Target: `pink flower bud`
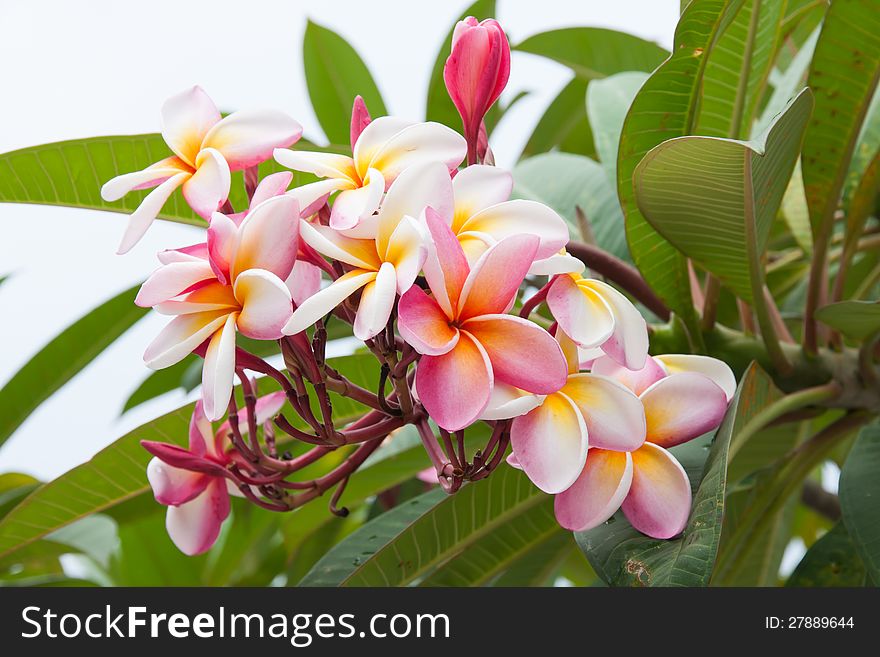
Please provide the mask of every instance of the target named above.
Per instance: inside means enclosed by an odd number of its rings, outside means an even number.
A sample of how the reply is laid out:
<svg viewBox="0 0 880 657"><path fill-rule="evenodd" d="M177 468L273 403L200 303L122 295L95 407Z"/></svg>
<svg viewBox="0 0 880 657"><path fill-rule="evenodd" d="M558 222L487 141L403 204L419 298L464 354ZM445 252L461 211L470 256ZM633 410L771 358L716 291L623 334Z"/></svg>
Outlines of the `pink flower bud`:
<svg viewBox="0 0 880 657"><path fill-rule="evenodd" d="M500 95L507 83L510 72L510 46L499 23L492 18L479 22L472 16L456 24L452 40L452 51L445 64L444 78L448 92L462 118L465 136L468 143L470 164L475 162L480 127L487 112Z"/></svg>
<svg viewBox="0 0 880 657"><path fill-rule="evenodd" d="M354 151L355 145L362 132L372 120L364 100L359 94L355 99L353 104L350 128L350 140L352 151Z"/></svg>

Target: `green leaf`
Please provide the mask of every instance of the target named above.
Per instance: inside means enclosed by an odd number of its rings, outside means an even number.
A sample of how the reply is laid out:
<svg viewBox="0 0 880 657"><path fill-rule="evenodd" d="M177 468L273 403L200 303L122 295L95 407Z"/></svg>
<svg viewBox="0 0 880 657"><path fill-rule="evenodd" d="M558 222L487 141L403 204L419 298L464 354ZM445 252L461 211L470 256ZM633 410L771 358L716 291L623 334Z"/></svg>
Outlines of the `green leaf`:
<svg viewBox="0 0 880 657"><path fill-rule="evenodd" d="M782 112L789 102L804 87L807 73L815 48L820 29L816 28L797 52L795 56L783 74L777 71L771 72L770 80L774 90L755 125L753 134L760 134L771 124L776 115Z"/></svg>
<svg viewBox="0 0 880 657"><path fill-rule="evenodd" d="M635 170L636 199L643 215L659 233L686 255L715 275L735 294L750 303L763 292L763 267L761 260L771 228L796 162L802 137L812 108L812 95L804 89L762 137L749 142L707 137L689 136L667 141L650 151Z"/></svg>
<svg viewBox="0 0 880 657"><path fill-rule="evenodd" d="M719 137L743 139L750 137L752 121L772 67L785 1L781 0L746 0L711 49L704 76L703 90L695 134Z"/></svg>
<svg viewBox="0 0 880 657"><path fill-rule="evenodd" d="M608 184L607 173L600 164L586 157L564 153L548 153L530 158L519 163L514 169L514 197L539 201L549 206L566 219L573 235L580 235L580 228L576 215L576 208L580 207L590 224L596 243L605 250L625 260L630 260L623 229L623 216L612 185Z"/></svg>
<svg viewBox="0 0 880 657"><path fill-rule="evenodd" d="M11 472L0 474L0 519L7 514L15 505L39 486L41 482L28 474Z"/></svg>
<svg viewBox="0 0 880 657"><path fill-rule="evenodd" d="M649 75L641 72L625 72L590 82L586 94L586 110L590 125L593 131L595 145L599 160L607 172L609 185L613 187L617 179L616 173L619 141L625 117L633 100Z"/></svg>
<svg viewBox="0 0 880 657"><path fill-rule="evenodd" d="M349 144L351 111L356 95L362 96L372 116L376 117L386 115L387 111L379 91L367 67L353 47L333 31L308 20L303 41L303 61L307 85L311 102L323 131L331 143Z"/></svg>
<svg viewBox="0 0 880 657"><path fill-rule="evenodd" d="M588 82L576 76L565 86L550 104L537 124L522 153L521 158L530 157L556 149L562 152L591 156L596 155L590 124L586 115L582 110L583 101Z"/></svg>
<svg viewBox="0 0 880 657"><path fill-rule="evenodd" d="M786 587L861 587L865 580L866 571L843 522L837 522L833 528L812 545L786 583Z"/></svg>
<svg viewBox="0 0 880 657"><path fill-rule="evenodd" d="M455 129L461 129L461 119L455 107L446 90L443 74L445 63L451 51L452 36L455 25L453 25L448 32L438 53L432 71L427 92L426 107L426 120L438 122ZM469 16L473 16L479 20L495 17L496 11L496 0L478 0L465 10L456 22L463 20Z"/></svg>
<svg viewBox="0 0 880 657"><path fill-rule="evenodd" d="M0 390L0 446L34 410L86 366L138 320L146 314L147 310L133 305L138 286L125 291L96 308L68 327L28 361Z"/></svg>
<svg viewBox="0 0 880 657"><path fill-rule="evenodd" d="M519 525L520 518L536 507L546 507L552 515L552 500L531 484L524 474L512 468L502 467L486 479L467 485L454 495L448 496L439 488L402 504L369 522L327 553L301 582L302 586L400 586L418 582L447 560L466 551L494 532L507 531L512 526L522 531L528 531L527 527Z"/></svg>
<svg viewBox="0 0 880 657"><path fill-rule="evenodd" d="M557 531L518 558L504 573L492 582L492 586L501 587L552 586L551 578L561 569L563 562L573 554L586 564L584 558L578 550L571 534L557 526Z"/></svg>
<svg viewBox="0 0 880 657"><path fill-rule="evenodd" d="M798 245L808 254L812 253L812 232L809 217L809 212L806 202L801 169L799 158L782 200L781 209L782 214L788 228Z"/></svg>
<svg viewBox="0 0 880 657"><path fill-rule="evenodd" d="M727 478L727 457L731 438L743 428L745 415L763 404L769 378L756 364L752 364L741 381L724 418L709 447L708 436L671 449L684 467L695 490L693 508L687 525L681 537L665 541L648 537L633 529L620 512L610 520L591 530L575 534L578 543L598 575L611 586L706 586L712 573L721 534Z"/></svg>
<svg viewBox="0 0 880 657"><path fill-rule="evenodd" d="M655 292L682 320L694 336L699 335L695 313L691 299L690 282L685 258L652 227L640 213L633 188L633 172L646 153L666 140L692 133L708 53L724 23L731 0L693 0L686 8L676 28L672 54L647 80L633 101L624 121L618 150L617 189L626 223L626 236L634 262Z"/></svg>
<svg viewBox="0 0 880 657"><path fill-rule="evenodd" d="M188 438L188 427L194 404L189 404L133 430L96 454L90 461L78 466L36 490L0 521L0 558L52 532L88 515L109 509L149 492L145 471L151 456L140 445L140 440L155 440L183 446ZM329 364L354 382L373 386L372 376L377 378L374 358L371 353L328 359ZM363 412L363 407L347 398L331 395L335 420L341 425L353 420ZM272 381L260 380L260 392L264 393L277 388ZM302 426L293 415L288 416L294 425Z"/></svg>
<svg viewBox="0 0 880 657"><path fill-rule="evenodd" d="M834 213L837 208L854 148L880 75L880 13L872 0L843 0L832 2L826 14L814 53L807 83L815 94L816 107L804 140L802 159L803 177L815 242L821 234L823 243L830 231Z"/></svg>
<svg viewBox="0 0 880 657"><path fill-rule="evenodd" d="M880 470L880 425L875 423L862 429L843 467L839 483L839 493L843 521L872 581L880 583L880 525L877 521L878 500L880 500L880 479L877 475Z"/></svg>
<svg viewBox="0 0 880 657"><path fill-rule="evenodd" d="M817 319L831 328L838 331L853 339L862 340L880 331L880 302L874 301L844 301L836 303L829 304L818 309L815 314Z"/></svg>
<svg viewBox="0 0 880 657"><path fill-rule="evenodd" d="M626 71L652 71L668 55L667 51L656 44L630 34L602 28L574 27L554 30L533 35L514 47L514 50L546 57L569 67L577 77L587 81Z"/></svg>
<svg viewBox="0 0 880 657"><path fill-rule="evenodd" d="M115 176L140 170L172 154L159 133L127 136L108 136L58 142L25 148L0 155L0 202L39 204L102 210L125 213L133 213L150 190L131 192L121 199L112 203L103 200L100 195L101 186ZM177 191L166 202L158 218L205 228L206 223L189 208L181 192ZM234 208L241 211L248 206L241 172L233 174L229 199ZM271 159L258 167L261 177L285 169ZM311 174L294 173L292 187L316 180ZM294 146L306 150L322 150L337 151L338 147L319 148L303 139Z"/></svg>

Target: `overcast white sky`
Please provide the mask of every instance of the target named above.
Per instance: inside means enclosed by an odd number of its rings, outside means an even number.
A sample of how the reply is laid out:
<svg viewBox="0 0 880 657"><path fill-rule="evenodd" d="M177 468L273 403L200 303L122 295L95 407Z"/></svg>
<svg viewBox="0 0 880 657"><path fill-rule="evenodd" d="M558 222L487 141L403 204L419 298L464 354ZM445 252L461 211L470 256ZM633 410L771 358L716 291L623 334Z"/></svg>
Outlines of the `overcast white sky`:
<svg viewBox="0 0 880 657"><path fill-rule="evenodd" d="M222 109L278 107L302 122L307 136L322 135L308 103L301 62L301 38L307 16L335 30L351 42L372 69L390 112L414 119L423 117L425 88L437 50L453 20L471 3L466 0L446 1L378 0L363 3L346 0L156 0L138 4L117 1L1 0L0 13L0 85L5 90L0 125L0 152L61 139L158 131L158 109L165 98L194 83L201 84ZM0 273L14 276L0 287L0 385L51 338L92 307L143 279L155 266L155 251L196 241L198 229L158 221L134 251L123 257L114 255L124 224L123 215L72 209L0 204ZM130 429L185 402L183 394L170 394L120 417L123 401L148 373L140 358L145 346L165 322L160 316L144 319L28 419L0 450L0 472L23 471L49 479L85 460ZM679 0L499 0L498 17L514 43L536 32L579 24L621 29L670 47L679 8ZM534 93L515 107L499 128L492 144L500 165L511 166L542 110L571 76L563 66L515 52L508 95L526 88Z"/></svg>

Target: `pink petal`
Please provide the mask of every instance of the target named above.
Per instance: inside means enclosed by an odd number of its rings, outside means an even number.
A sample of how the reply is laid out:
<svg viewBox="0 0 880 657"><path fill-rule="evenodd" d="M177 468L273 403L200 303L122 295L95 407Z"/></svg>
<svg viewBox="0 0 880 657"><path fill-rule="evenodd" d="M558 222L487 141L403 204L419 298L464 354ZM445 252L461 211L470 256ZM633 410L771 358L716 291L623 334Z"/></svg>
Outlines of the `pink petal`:
<svg viewBox="0 0 880 657"><path fill-rule="evenodd" d="M231 273L233 261L238 247L239 231L238 227L232 219L222 213L216 212L212 217L207 233L207 247L210 266L220 283L227 285L231 283Z"/></svg>
<svg viewBox="0 0 880 657"><path fill-rule="evenodd" d="M131 191L155 187L171 177L180 173L192 173L192 168L177 157L173 156L153 164L142 170L117 176L105 183L100 190L103 200L110 202L118 200Z"/></svg>
<svg viewBox="0 0 880 657"><path fill-rule="evenodd" d="M186 163L193 167L204 137L212 127L221 119L221 115L213 102L200 86L195 86L167 99L161 110L162 120L162 135L169 147Z"/></svg>
<svg viewBox="0 0 880 657"><path fill-rule="evenodd" d="M388 240L382 257L385 263L393 264L395 270L397 292L401 294L407 291L414 283L426 260L428 251L425 243L425 237L419 224L412 217L404 216Z"/></svg>
<svg viewBox="0 0 880 657"><path fill-rule="evenodd" d="M357 95L354 100L350 124L350 142L352 151L354 151L358 140L363 131L371 123L371 117L364 101L360 95Z"/></svg>
<svg viewBox="0 0 880 657"><path fill-rule="evenodd" d="M398 329L401 336L420 354L438 356L449 352L459 340L459 331L451 325L447 317L435 300L427 295L421 288L414 286L401 296L398 306Z"/></svg>
<svg viewBox="0 0 880 657"><path fill-rule="evenodd" d="M658 381L666 377L666 373L654 358L648 357L643 368L636 370L631 370L620 364L608 356L601 356L593 361L591 369L592 373L612 378L625 386L637 395L641 395L646 389Z"/></svg>
<svg viewBox="0 0 880 657"><path fill-rule="evenodd" d="M203 492L212 479L209 475L174 467L165 463L156 456L148 464L146 473L155 498L158 503L165 505L176 505L183 504L193 499Z"/></svg>
<svg viewBox="0 0 880 657"><path fill-rule="evenodd" d="M249 205L251 210L257 206L262 202L271 198L285 193L287 190L293 178L293 173L286 171L268 175L261 180L254 191L254 193Z"/></svg>
<svg viewBox="0 0 880 657"><path fill-rule="evenodd" d="M235 171L250 167L272 158L274 149L289 146L298 140L302 133L302 126L284 113L274 110L236 111L214 125L205 136L200 147L217 149L227 161L231 170Z"/></svg>
<svg viewBox="0 0 880 657"><path fill-rule="evenodd" d="M224 477L226 472L224 466L203 456L198 456L181 446L146 440L142 440L140 445L148 452L166 464L174 468L214 476Z"/></svg>
<svg viewBox="0 0 880 657"><path fill-rule="evenodd" d="M311 173L319 177L336 178L346 180L353 188L359 184L359 179L352 158L339 154L281 149L275 149L274 155L275 160L280 164L293 170Z"/></svg>
<svg viewBox="0 0 880 657"><path fill-rule="evenodd" d="M683 531L687 523L691 505L691 487L685 471L673 455L661 447L646 442L640 449L632 453L633 467L632 483L628 494L622 505L622 509L627 518L635 529L654 538L663 539L674 537Z"/></svg>
<svg viewBox="0 0 880 657"><path fill-rule="evenodd" d="M213 431L211 422L204 413L204 406L202 400L197 400L191 419L189 429L189 451L198 456L204 456L208 451L213 439Z"/></svg>
<svg viewBox="0 0 880 657"><path fill-rule="evenodd" d="M299 186L286 192L286 195L293 197L298 201L300 209L300 217L306 219L315 214L325 205L330 194L334 191L352 189L351 185L341 179L329 178Z"/></svg>
<svg viewBox="0 0 880 657"><path fill-rule="evenodd" d="M464 283L459 304L459 317L463 320L482 315L504 313L515 296L534 258L539 242L537 237L530 235L519 235L506 238L491 248L478 260Z"/></svg>
<svg viewBox="0 0 880 657"><path fill-rule="evenodd" d="M631 455L627 452L622 452L591 448L587 456L584 468L574 484L556 496L554 502L555 513L557 520L562 527L571 531L585 531L601 524L610 518L620 507L630 489L633 477L633 464Z"/></svg>
<svg viewBox="0 0 880 657"><path fill-rule="evenodd" d="M161 264L171 264L172 262L208 260L207 246L205 242L200 243L177 249L168 249L158 252L157 257Z"/></svg>
<svg viewBox="0 0 880 657"><path fill-rule="evenodd" d="M424 356L420 359L416 372L416 382L419 398L432 419L440 426L449 431L456 431L469 425L476 420L487 406L493 384L492 368L487 355L480 345L466 332L462 332L454 348L444 355L436 356Z"/></svg>
<svg viewBox="0 0 880 657"><path fill-rule="evenodd" d="M190 173L179 173L164 181L147 195L129 219L127 227L117 251L120 255L128 252L144 235L174 190L190 178Z"/></svg>
<svg viewBox="0 0 880 657"><path fill-rule="evenodd" d="M513 235L528 234L538 237L540 241L534 260L543 259L554 255L569 242L569 230L564 220L555 212L544 204L526 200L514 200L497 204L481 210L463 222L459 232L472 231L489 235L496 242Z"/></svg>
<svg viewBox="0 0 880 657"><path fill-rule="evenodd" d="M222 328L215 332L208 345L205 355L202 376L202 396L206 417L212 421L218 420L225 413L232 391L235 366L236 313L230 313L227 317L225 323Z"/></svg>
<svg viewBox="0 0 880 657"><path fill-rule="evenodd" d="M644 405L647 424L647 441L669 448L681 444L715 429L720 425L727 408L727 399L723 390L711 380L701 374L686 372L671 375L654 384L639 396Z"/></svg>
<svg viewBox="0 0 880 657"><path fill-rule="evenodd" d="M710 379L723 390L728 401L733 398L736 388L736 379L730 367L722 361L708 356L685 354L669 354L655 357L666 369L669 374L688 372L700 373Z"/></svg>
<svg viewBox="0 0 880 657"><path fill-rule="evenodd" d="M286 195L271 197L253 209L244 220L239 228L239 241L232 270L233 279L241 272L250 269L262 269L271 272L283 281L289 276L295 262L298 248L299 232L299 207L296 199Z"/></svg>
<svg viewBox="0 0 880 657"><path fill-rule="evenodd" d="M509 172L496 166L478 165L472 165L460 171L453 180L453 186L455 198L455 219L453 223L456 234L460 231L462 224L473 215L482 210L491 206L508 200L513 189L513 177Z"/></svg>
<svg viewBox="0 0 880 657"><path fill-rule="evenodd" d="M581 285L583 290L589 288L601 296L611 310L614 317L614 329L611 337L600 345L603 351L619 363L632 370L638 370L644 367L648 350L648 339L646 322L632 302L610 285L594 279L584 279Z"/></svg>
<svg viewBox="0 0 880 657"><path fill-rule="evenodd" d="M302 260L297 260L290 274L285 283L290 291L293 302L298 306L302 305L306 300L320 290L321 280L321 269L316 266Z"/></svg>
<svg viewBox="0 0 880 657"><path fill-rule="evenodd" d="M556 278L547 294L547 302L549 309L561 328L570 338L583 347L592 347L605 343L614 332L614 316L605 300L591 289L581 287L570 275L561 275Z"/></svg>
<svg viewBox="0 0 880 657"><path fill-rule="evenodd" d="M381 116L371 121L361 132L352 148L353 161L357 162L356 170L365 173L370 168L373 157L382 150L386 143L402 130L414 124L414 122L395 116Z"/></svg>
<svg viewBox="0 0 880 657"><path fill-rule="evenodd" d="M363 186L353 189L345 189L339 193L334 201L331 209L330 226L337 230L345 230L353 228L362 220L372 215L378 208L385 190L385 181L380 172L375 169L371 169Z"/></svg>
<svg viewBox="0 0 880 657"><path fill-rule="evenodd" d="M292 314L292 306L290 292L285 283L274 274L266 270L252 269L241 273L235 280L234 293L241 306L241 311L237 320L237 325L242 334L255 339L264 340L276 340L282 336L282 329L290 319Z"/></svg>
<svg viewBox="0 0 880 657"><path fill-rule="evenodd" d="M325 288L311 296L299 306L283 329L284 335L294 335L303 331L328 314L346 299L362 287L376 279L376 272L372 271L354 270L341 277Z"/></svg>
<svg viewBox="0 0 880 657"><path fill-rule="evenodd" d="M542 328L526 319L507 315L485 315L465 321L461 327L473 335L487 353L496 379L532 393L547 394L558 391L566 384L567 366L559 344Z"/></svg>
<svg viewBox="0 0 880 657"><path fill-rule="evenodd" d="M560 493L572 485L582 471L587 456L588 444L588 431L583 418L574 403L563 393L548 395L542 405L527 414L515 418L510 426L511 446L519 464L534 484L543 491L551 494Z"/></svg>
<svg viewBox="0 0 880 657"><path fill-rule="evenodd" d="M188 355L222 326L226 321L228 310L199 312L175 317L159 334L147 348L144 354L145 363L152 369L162 369L178 362Z"/></svg>
<svg viewBox="0 0 880 657"><path fill-rule="evenodd" d="M200 554L210 549L218 537L223 522L229 514L230 505L225 480L214 479L203 493L194 499L182 505L169 507L166 518L166 528L171 539L182 552L190 556Z"/></svg>
<svg viewBox="0 0 880 657"><path fill-rule="evenodd" d="M151 274L141 287L135 300L136 305L143 307L152 307L180 294L196 283L213 277L213 273L209 264L201 260L175 262L161 266Z"/></svg>
<svg viewBox="0 0 880 657"><path fill-rule="evenodd" d="M231 180L229 166L219 151L212 149L203 149L196 158L196 172L183 185L183 194L191 208L204 219L208 220L226 201L230 190Z"/></svg>
<svg viewBox="0 0 880 657"><path fill-rule="evenodd" d="M632 451L639 448L645 442L646 428L645 411L639 398L623 385L613 380L593 374L571 374L562 391L577 405L583 416L589 431L591 446L618 451Z"/></svg>
<svg viewBox="0 0 880 657"><path fill-rule="evenodd" d="M461 292L470 272L470 268L461 246L454 233L439 213L430 207L425 210L424 216L431 238L428 245L429 251L424 266L425 277L435 298L448 317L452 318L456 317Z"/></svg>
<svg viewBox="0 0 880 657"><path fill-rule="evenodd" d="M393 264L385 262L381 267L373 280L364 286L359 303L353 327L353 333L358 339L363 341L371 339L386 328L396 299L396 276Z"/></svg>
<svg viewBox="0 0 880 657"><path fill-rule="evenodd" d="M513 386L500 382L496 380L494 384L488 405L479 418L485 420L495 420L508 419L523 415L535 409L543 403L545 396L529 393Z"/></svg>

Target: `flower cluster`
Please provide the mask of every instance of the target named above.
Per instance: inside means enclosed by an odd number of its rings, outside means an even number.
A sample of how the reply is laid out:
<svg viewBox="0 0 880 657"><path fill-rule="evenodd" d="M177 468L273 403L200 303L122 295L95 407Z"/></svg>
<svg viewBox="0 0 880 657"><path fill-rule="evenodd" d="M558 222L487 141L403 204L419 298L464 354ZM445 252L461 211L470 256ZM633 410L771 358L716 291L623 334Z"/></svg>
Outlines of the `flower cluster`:
<svg viewBox="0 0 880 657"><path fill-rule="evenodd" d="M468 19L457 26L445 72L448 90L462 117L464 137L450 127L385 116L373 119L361 98L355 100L351 121L351 155L299 149L300 124L278 112L236 112L224 118L198 86L171 98L162 109L163 136L174 155L138 172L118 176L103 186L104 199L114 200L131 190L153 188L131 218L119 252L132 249L178 185L191 208L207 222L203 242L159 253L160 266L145 282L135 302L173 318L143 355L148 366L163 369L194 353L204 358L201 399L195 406L188 448L145 441L144 445L155 457L147 472L157 500L168 507L167 526L173 541L188 555L209 549L229 511L228 493L239 494L268 509L289 511L335 487L331 508L334 512L347 479L393 431L408 423L417 426L440 483L448 490L489 475L506 457L541 489L556 496L556 517L568 529L582 530L603 522L620 507L638 530L655 537L670 537L682 531L690 509L690 486L682 468L667 449L717 427L733 390L733 374L720 362L696 356L649 357L647 324L628 297L607 283L586 276L584 263L567 253L567 223L547 205L513 198L512 174L493 165L483 119L507 82L510 66L509 44L498 22ZM376 390L367 390L333 369L324 357L328 318L350 324L352 333L377 357ZM237 336L277 342L285 364L284 372L236 345ZM367 407L361 419L342 428L335 426L331 393L349 397ZM464 450L464 430L478 421L491 426L490 442L470 460ZM342 448L343 462L313 480L294 480L303 468ZM259 177L259 165L272 158L280 166L318 178L292 189L290 170ZM230 204L231 173L242 170L249 206L238 211ZM243 409L233 393L236 376L241 383ZM281 390L258 398L257 384ZM304 451L282 451L281 444L312 446ZM228 418L216 432L210 422ZM523 290L533 290L524 304L519 297ZM246 371L264 376L255 382Z"/></svg>

